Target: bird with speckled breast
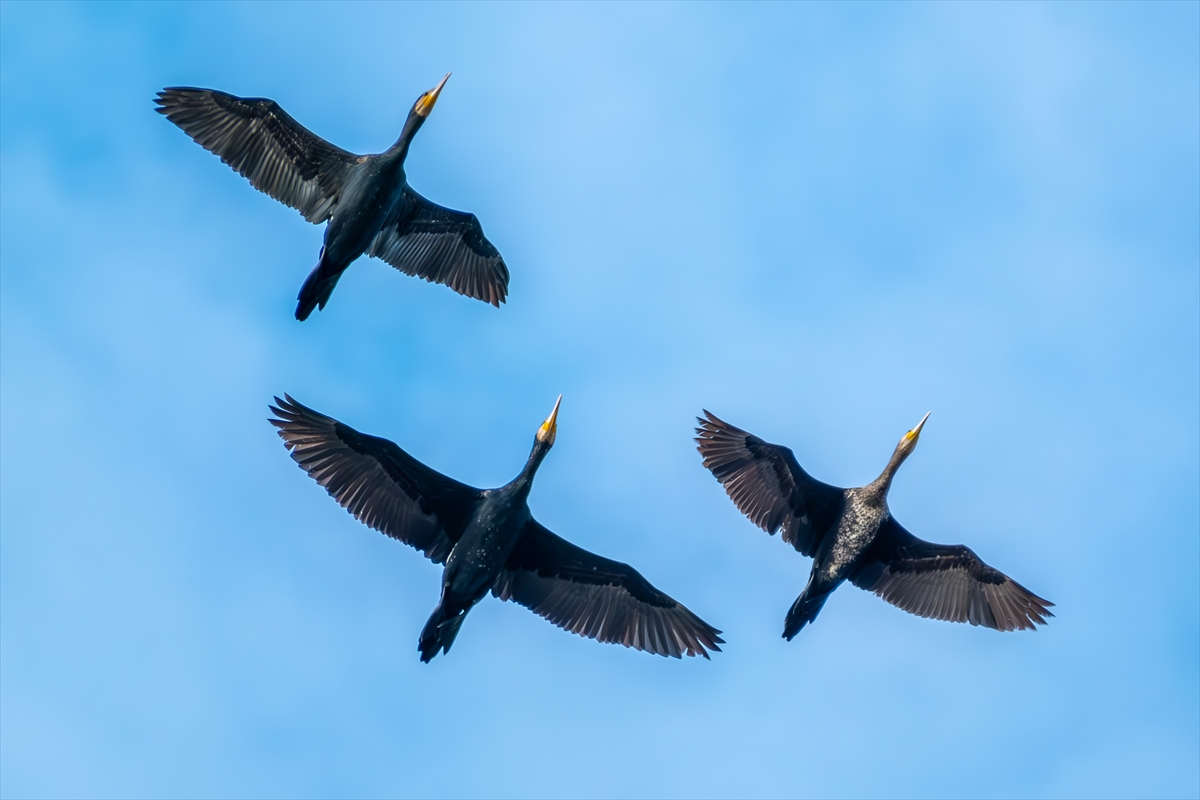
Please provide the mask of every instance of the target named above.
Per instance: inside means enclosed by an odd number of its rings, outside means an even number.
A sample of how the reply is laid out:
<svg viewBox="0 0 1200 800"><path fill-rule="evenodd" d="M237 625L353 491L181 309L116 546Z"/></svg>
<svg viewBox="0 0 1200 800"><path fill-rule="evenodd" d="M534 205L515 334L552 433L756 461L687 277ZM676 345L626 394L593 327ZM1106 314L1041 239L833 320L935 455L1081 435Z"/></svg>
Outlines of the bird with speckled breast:
<svg viewBox="0 0 1200 800"><path fill-rule="evenodd" d="M460 483L424 465L389 440L363 434L286 396L276 399L271 420L294 460L349 512L366 525L420 550L435 563L445 564L440 601L420 634L418 647L423 663L450 649L469 610L489 592L502 600L513 600L560 627L583 636L665 656L708 656L708 650L720 651L721 633L675 600L654 587L632 566L598 556L557 536L534 520L527 503L534 475L555 442L560 398L538 431L525 466L515 479L501 488L482 490Z"/></svg>
<svg viewBox="0 0 1200 800"><path fill-rule="evenodd" d="M166 88L156 95L157 111L267 195L299 211L311 223L328 222L319 259L300 290L295 315L302 322L317 308L323 309L343 272L363 254L376 257L409 275L445 285L463 295L498 306L506 300L509 272L499 252L486 237L476 215L444 208L424 198L409 186L404 166L412 140L433 109L449 74L434 89L421 94L411 109L397 141L382 154L358 155L333 145L300 125L272 99L238 97L218 90L181 87Z"/></svg>
<svg viewBox="0 0 1200 800"><path fill-rule="evenodd" d="M813 561L809 582L786 615L783 636L790 641L807 624L814 621L831 593L846 580L915 615L982 626L1002 631L1033 629L1051 616L1051 604L983 562L973 551L962 545L939 545L914 537L891 516L886 500L895 472L915 448L929 414L902 437L881 475L868 485L844 490L813 479L798 463L792 451L726 423L706 410L695 433L703 465L712 472L741 512L770 534L782 529L782 539Z"/></svg>

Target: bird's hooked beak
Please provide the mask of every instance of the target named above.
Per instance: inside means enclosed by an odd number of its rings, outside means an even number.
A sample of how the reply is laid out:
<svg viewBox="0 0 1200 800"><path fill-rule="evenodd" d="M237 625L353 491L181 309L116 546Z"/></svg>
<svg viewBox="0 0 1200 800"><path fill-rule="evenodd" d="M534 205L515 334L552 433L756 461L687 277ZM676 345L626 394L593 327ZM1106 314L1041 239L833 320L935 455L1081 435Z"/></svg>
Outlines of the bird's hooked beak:
<svg viewBox="0 0 1200 800"><path fill-rule="evenodd" d="M921 431L931 413L932 412L927 412L927 413L918 424L911 430L905 434L905 440L915 443L919 437Z"/></svg>
<svg viewBox="0 0 1200 800"><path fill-rule="evenodd" d="M556 421L562 397L560 394L550 415L540 427L536 435L537 441L553 446L556 436L557 425Z"/></svg>
<svg viewBox="0 0 1200 800"><path fill-rule="evenodd" d="M420 97L413 111L422 117L427 117L432 110L444 85L452 73L447 73L435 88L434 88Z"/></svg>

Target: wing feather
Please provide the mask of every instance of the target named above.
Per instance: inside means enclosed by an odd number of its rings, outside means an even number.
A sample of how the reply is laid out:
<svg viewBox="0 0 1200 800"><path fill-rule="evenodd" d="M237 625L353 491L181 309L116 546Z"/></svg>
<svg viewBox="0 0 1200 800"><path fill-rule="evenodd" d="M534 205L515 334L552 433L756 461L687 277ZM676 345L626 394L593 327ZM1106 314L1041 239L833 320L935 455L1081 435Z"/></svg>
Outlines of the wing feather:
<svg viewBox="0 0 1200 800"><path fill-rule="evenodd" d="M481 492L427 467L388 440L362 434L347 426L300 404L285 394L284 399L276 397L271 420L294 460L336 500L356 518L371 528L415 547L436 563L444 563L454 544L461 537Z"/></svg>
<svg viewBox="0 0 1200 800"><path fill-rule="evenodd" d="M801 468L790 449L769 443L721 420L706 410L703 418L698 418L696 442L704 464L725 488L732 501L751 521L772 535L782 528L782 538L805 556L813 556L825 535L840 515L844 497L842 490L816 480Z"/></svg>
<svg viewBox="0 0 1200 800"><path fill-rule="evenodd" d="M1034 594L1007 576L984 563L973 551L962 545L938 545L918 539L889 517L851 580L854 584L915 615L955 622L966 622L1003 631L1034 629L1054 616L1049 610L1054 604Z"/></svg>
<svg viewBox="0 0 1200 800"><path fill-rule="evenodd" d="M274 101L266 98L243 98L215 90L171 86L159 92L156 98L157 109L198 143L251 182L255 188L297 210L310 222L319 223L329 219L339 199L348 175L364 158L335 146L300 125Z"/></svg>
<svg viewBox="0 0 1200 800"><path fill-rule="evenodd" d="M656 589L631 566L603 558L567 542L530 519L491 592L498 598L518 602L561 628L583 636L665 656L708 656L708 651L720 651L721 633L670 597Z"/></svg>
<svg viewBox="0 0 1200 800"><path fill-rule="evenodd" d="M386 224L373 241L367 252L408 274L448 286L460 294L498 306L506 301L509 272L500 254L485 236L477 217L473 214L456 211L434 204L406 186L402 200L403 209L395 223Z"/></svg>

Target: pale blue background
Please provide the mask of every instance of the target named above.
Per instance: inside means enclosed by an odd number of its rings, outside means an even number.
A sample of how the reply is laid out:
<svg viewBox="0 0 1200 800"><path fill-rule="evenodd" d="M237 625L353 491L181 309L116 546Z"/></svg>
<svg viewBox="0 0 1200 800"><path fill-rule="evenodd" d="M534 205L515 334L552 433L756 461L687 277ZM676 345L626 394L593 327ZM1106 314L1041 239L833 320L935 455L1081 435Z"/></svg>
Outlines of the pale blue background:
<svg viewBox="0 0 1200 800"><path fill-rule="evenodd" d="M1200 280L1200 5L1190 4L155 6L4 4L1 13L2 496L0 500L0 792L5 796L1192 796L1200 794ZM728 648L709 662L667 660L566 635L518 606L487 600L473 612L451 654L420 665L414 644L438 593L439 569L352 520L291 462L266 419L270 396L284 391L365 431L390 437L435 468L480 487L515 475L557 393L564 393L559 436L531 497L541 521L579 544L630 563L727 633ZM347 272L327 309L301 326L291 318L296 291L317 257L322 230L252 188L151 110L155 90L180 83L272 97L318 134L359 153L388 147L416 95L455 71L408 161L411 182L434 201L475 212L512 269L511 301L499 311L364 259ZM803 585L810 563L741 518L694 453L691 420L704 407L793 450L814 476L847 486L873 479L901 434L932 409L922 444L895 482L891 508L910 530L934 541L960 542L1059 605L1049 628L1010 635L914 618L848 586L794 643L779 638L784 612Z"/></svg>

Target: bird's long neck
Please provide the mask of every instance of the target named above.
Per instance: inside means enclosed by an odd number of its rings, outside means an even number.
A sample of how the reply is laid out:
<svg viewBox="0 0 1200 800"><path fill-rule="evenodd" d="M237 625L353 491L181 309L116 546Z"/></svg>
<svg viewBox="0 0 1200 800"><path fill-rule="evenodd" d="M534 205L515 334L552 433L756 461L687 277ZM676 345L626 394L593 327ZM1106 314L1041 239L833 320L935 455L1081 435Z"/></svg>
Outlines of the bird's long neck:
<svg viewBox="0 0 1200 800"><path fill-rule="evenodd" d="M402 162L405 160L412 140L423 123L425 118L415 113L410 113L396 142L388 149L387 154L398 159Z"/></svg>
<svg viewBox="0 0 1200 800"><path fill-rule="evenodd" d="M885 499L895 474L900 466L910 454L911 450L898 446L880 476L869 485L871 489L877 492Z"/></svg>
<svg viewBox="0 0 1200 800"><path fill-rule="evenodd" d="M527 497L532 487L533 479L537 470L550 450L550 446L536 440L525 465L519 475L509 484L522 499Z"/></svg>

